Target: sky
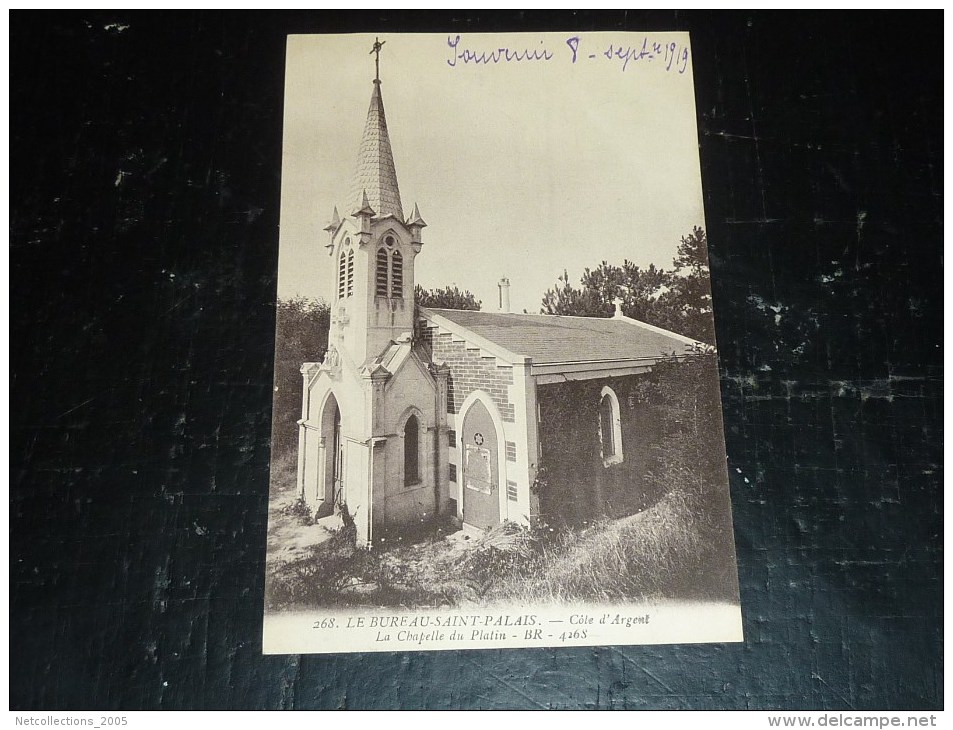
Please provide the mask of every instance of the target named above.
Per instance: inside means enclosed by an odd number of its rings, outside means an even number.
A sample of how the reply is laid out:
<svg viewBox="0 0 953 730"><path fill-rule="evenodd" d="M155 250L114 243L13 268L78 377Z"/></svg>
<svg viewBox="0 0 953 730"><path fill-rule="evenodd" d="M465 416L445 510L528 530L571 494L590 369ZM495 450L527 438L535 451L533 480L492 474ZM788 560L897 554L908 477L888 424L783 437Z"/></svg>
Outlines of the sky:
<svg viewBox="0 0 953 730"><path fill-rule="evenodd" d="M510 278L511 311L539 312L543 295L565 270L573 283L602 261L669 267L681 237L704 222L691 60L688 33L565 33L535 34L386 34L380 56L381 89L405 216L418 204L425 222L423 249L416 259L416 282L429 289L453 285L473 292L489 312L497 307L499 278ZM335 204L343 216L351 211L349 193L374 80L373 35L300 35L288 37L284 118L278 295L284 299L299 295L332 300L333 275L325 230Z"/></svg>

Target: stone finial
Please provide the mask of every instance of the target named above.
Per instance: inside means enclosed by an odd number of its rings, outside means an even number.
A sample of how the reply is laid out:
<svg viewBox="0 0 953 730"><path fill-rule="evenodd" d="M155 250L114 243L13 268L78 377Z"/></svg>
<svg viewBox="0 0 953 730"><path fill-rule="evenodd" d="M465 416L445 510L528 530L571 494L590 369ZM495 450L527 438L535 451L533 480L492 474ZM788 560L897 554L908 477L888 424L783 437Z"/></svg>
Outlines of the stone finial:
<svg viewBox="0 0 953 730"><path fill-rule="evenodd" d="M352 213L353 217L364 216L372 217L376 214L369 202L366 190L362 194L361 207Z"/></svg>
<svg viewBox="0 0 953 730"><path fill-rule="evenodd" d="M613 316L615 318L622 318L623 316L622 308L623 300L622 298L617 296L613 301L615 308Z"/></svg>
<svg viewBox="0 0 953 730"><path fill-rule="evenodd" d="M335 206L333 210L332 218L330 222L324 229L333 235L337 230L341 223L341 221L337 207Z"/></svg>
<svg viewBox="0 0 953 730"><path fill-rule="evenodd" d="M415 202L413 212L410 218L407 222L408 226L417 226L421 228L428 226L422 218L419 211L418 205Z"/></svg>

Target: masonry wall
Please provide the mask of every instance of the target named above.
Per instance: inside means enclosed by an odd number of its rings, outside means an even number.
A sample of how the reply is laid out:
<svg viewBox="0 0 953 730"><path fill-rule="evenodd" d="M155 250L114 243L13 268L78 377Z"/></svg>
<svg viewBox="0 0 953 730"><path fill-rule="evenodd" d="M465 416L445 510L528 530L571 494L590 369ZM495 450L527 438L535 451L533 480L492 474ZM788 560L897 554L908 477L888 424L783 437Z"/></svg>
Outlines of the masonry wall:
<svg viewBox="0 0 953 730"><path fill-rule="evenodd" d="M435 410L435 392L432 380L412 361L407 361L387 385L381 406L379 435L385 438L375 449L374 476L374 520L375 530L379 528L386 530L419 526L430 520L447 501L445 480L435 489L435 441L438 432ZM409 485L405 476L404 427L411 413L418 418L418 479ZM442 462L446 461L445 453L441 453Z"/></svg>
<svg viewBox="0 0 953 730"><path fill-rule="evenodd" d="M430 327L423 331L423 344L431 350L434 362L446 362L450 369L450 376L448 382L448 412L458 415L461 406L469 394L478 388L486 391L494 400L504 421L512 423L515 419L515 409L511 397L510 389L514 383L513 367L498 365L495 356L482 357L480 349L458 340L456 342L450 333L438 333L438 329Z"/></svg>
<svg viewBox="0 0 953 730"><path fill-rule="evenodd" d="M375 536L378 530L411 529L425 524L434 517L435 493L433 483L433 433L421 427L420 441L420 480L406 486L403 481L404 450L403 436L397 436L377 445L374 450L375 460L374 466L377 479L375 486L374 520Z"/></svg>

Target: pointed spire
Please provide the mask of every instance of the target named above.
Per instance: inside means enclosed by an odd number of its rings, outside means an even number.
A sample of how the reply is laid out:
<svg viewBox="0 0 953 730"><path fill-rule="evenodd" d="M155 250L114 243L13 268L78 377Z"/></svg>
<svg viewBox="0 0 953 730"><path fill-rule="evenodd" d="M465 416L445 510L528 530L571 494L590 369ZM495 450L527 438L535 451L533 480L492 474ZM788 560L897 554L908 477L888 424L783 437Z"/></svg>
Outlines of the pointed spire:
<svg viewBox="0 0 953 730"><path fill-rule="evenodd" d="M408 220L407 223L409 226L413 226L426 227L427 225L420 215L419 209L416 203L415 203L412 215Z"/></svg>
<svg viewBox="0 0 953 730"><path fill-rule="evenodd" d="M352 213L352 216L356 216L365 215L371 217L375 216L375 210L371 207L366 190L362 191L362 197L360 207Z"/></svg>
<svg viewBox="0 0 953 730"><path fill-rule="evenodd" d="M337 230L341 223L341 220L338 211L336 205L333 210L332 218L328 226L323 229L327 231L333 235Z"/></svg>
<svg viewBox="0 0 953 730"><path fill-rule="evenodd" d="M373 80L373 89L360 149L357 167L352 188L352 200L357 201L362 190L367 194L369 204L381 218L390 214L404 221L395 167L389 138L380 88L381 83L378 77ZM375 49L379 54L381 42Z"/></svg>

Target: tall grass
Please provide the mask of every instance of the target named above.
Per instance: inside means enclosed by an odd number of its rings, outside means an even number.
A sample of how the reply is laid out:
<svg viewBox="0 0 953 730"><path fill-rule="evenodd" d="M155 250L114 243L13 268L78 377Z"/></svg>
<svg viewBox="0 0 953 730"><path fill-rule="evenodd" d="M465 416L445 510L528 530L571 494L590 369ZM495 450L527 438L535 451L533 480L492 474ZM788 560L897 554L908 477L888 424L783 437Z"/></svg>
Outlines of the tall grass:
<svg viewBox="0 0 953 730"><path fill-rule="evenodd" d="M646 511L618 520L605 520L581 530L538 527L533 530L507 522L470 541L434 535L412 544L398 544L367 551L353 547L353 537L344 530L316 548L310 557L278 568L270 578L269 608L277 609L289 606L378 605L413 607L474 605L497 603L548 604L658 600L736 600L737 595L732 561L724 539L700 513L685 491L675 489Z"/></svg>
<svg viewBox="0 0 953 730"><path fill-rule="evenodd" d="M603 602L664 599L701 600L733 600L736 595L730 553L716 548L720 542L693 508L691 499L682 491L676 489L644 512L618 520L604 520L580 531L564 530L551 539L542 541L536 557L509 579L494 587L490 597L506 601L541 603Z"/></svg>

